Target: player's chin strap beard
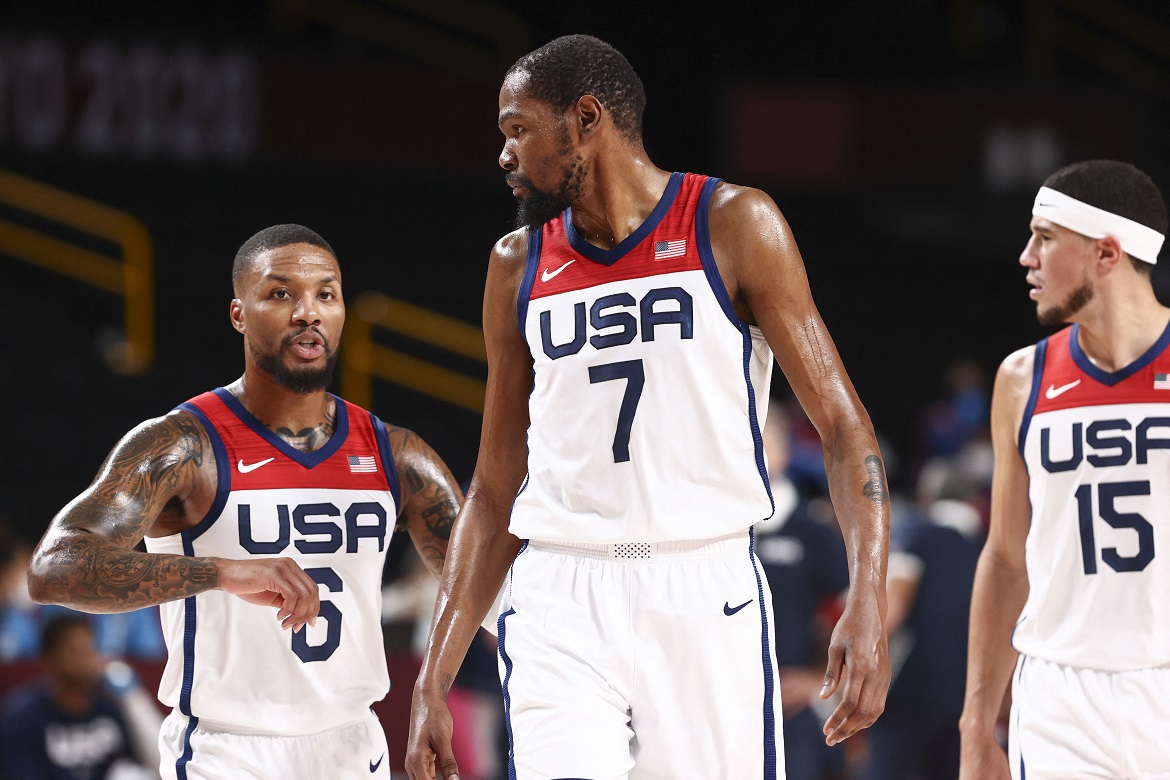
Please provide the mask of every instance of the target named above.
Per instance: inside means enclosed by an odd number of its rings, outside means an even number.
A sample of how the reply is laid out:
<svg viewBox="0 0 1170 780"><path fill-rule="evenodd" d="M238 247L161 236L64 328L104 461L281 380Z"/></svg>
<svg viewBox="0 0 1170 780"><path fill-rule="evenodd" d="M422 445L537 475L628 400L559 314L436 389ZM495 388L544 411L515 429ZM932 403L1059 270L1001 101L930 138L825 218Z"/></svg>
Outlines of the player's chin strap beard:
<svg viewBox="0 0 1170 780"><path fill-rule="evenodd" d="M1032 215L1044 219L1095 240L1111 236L1118 240L1123 251L1129 255L1150 264L1156 264L1165 236L1152 228L1127 218L1091 205L1048 187L1041 187L1036 195Z"/></svg>

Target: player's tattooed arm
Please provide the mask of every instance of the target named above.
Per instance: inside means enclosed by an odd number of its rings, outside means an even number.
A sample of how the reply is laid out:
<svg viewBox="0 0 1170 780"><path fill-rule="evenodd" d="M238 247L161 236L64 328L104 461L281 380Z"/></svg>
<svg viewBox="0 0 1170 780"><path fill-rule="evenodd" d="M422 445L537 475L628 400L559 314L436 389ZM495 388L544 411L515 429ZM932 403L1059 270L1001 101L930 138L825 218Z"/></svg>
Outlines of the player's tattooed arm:
<svg viewBox="0 0 1170 780"><path fill-rule="evenodd" d="M210 443L204 428L187 412L176 412L143 423L126 435L110 453L93 483L56 516L34 552L28 577L31 594L38 602L62 604L89 612L121 612L182 598L217 586L219 570L215 560L174 555L147 554L133 549L161 515L181 513L182 500L194 490L203 468L215 469Z"/></svg>
<svg viewBox="0 0 1170 780"><path fill-rule="evenodd" d="M447 467L430 446L408 429L387 426L391 446L400 483L401 506L398 527L408 531L421 558L431 572L437 577L441 574L445 561L452 528L462 500L461 490Z"/></svg>

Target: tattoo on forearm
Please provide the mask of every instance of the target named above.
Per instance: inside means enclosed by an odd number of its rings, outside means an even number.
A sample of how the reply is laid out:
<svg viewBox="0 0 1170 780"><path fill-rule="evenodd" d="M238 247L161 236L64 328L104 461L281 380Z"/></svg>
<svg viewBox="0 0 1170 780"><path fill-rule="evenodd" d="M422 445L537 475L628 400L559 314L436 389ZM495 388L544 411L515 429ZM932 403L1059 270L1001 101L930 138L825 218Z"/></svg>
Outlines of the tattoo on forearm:
<svg viewBox="0 0 1170 780"><path fill-rule="evenodd" d="M209 559L167 555L146 554L114 547L99 538L78 535L62 539L46 552L55 562L45 579L50 592L66 594L71 605L103 611L125 611L184 598L214 588L218 582L218 568Z"/></svg>
<svg viewBox="0 0 1170 780"><path fill-rule="evenodd" d="M884 466L879 456L870 454L864 460L864 464L868 477L863 487L863 494L871 501L878 504L883 504L887 503L889 496L885 477Z"/></svg>

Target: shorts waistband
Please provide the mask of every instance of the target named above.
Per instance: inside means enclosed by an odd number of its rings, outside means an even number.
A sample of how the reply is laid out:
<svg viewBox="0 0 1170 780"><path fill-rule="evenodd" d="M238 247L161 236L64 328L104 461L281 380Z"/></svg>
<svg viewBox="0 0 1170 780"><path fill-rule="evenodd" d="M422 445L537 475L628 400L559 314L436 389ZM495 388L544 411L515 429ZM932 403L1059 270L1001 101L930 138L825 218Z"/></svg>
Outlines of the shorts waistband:
<svg viewBox="0 0 1170 780"><path fill-rule="evenodd" d="M746 554L749 542L749 531L746 530L710 539L658 542L626 542L606 544L572 543L529 540L528 547L535 550L592 559L618 561L635 563L666 559L685 558L720 557Z"/></svg>
<svg viewBox="0 0 1170 780"><path fill-rule="evenodd" d="M280 738L303 737L309 737L351 728L364 722L364 717L322 730L300 734L279 733L257 727L251 727L237 723L220 722L200 717L197 721L197 729L206 733L212 733L251 737L252 736ZM185 723L193 719L189 716L185 715L177 709L173 709L170 714Z"/></svg>

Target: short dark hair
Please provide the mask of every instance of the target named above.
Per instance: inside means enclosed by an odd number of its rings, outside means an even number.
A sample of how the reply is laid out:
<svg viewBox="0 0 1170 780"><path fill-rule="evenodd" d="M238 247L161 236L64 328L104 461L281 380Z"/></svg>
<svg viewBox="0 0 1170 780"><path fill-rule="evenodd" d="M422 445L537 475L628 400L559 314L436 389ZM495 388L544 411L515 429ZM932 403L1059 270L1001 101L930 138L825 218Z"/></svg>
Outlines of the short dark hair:
<svg viewBox="0 0 1170 780"><path fill-rule="evenodd" d="M1068 165L1049 176L1043 185L1075 199L1149 227L1163 235L1167 233L1168 220L1165 202L1159 189L1149 176L1131 164L1113 160L1088 160ZM1136 258L1131 258L1139 271L1149 271L1153 265Z"/></svg>
<svg viewBox="0 0 1170 780"><path fill-rule="evenodd" d="M630 140L640 140L646 97L642 83L628 60L611 45L589 35L568 35L556 39L519 59L508 71L508 76L520 70L529 75L525 90L529 95L563 112L585 95L594 95L608 111L621 135Z"/></svg>
<svg viewBox="0 0 1170 780"><path fill-rule="evenodd" d="M304 243L324 249L336 258L336 254L330 245L318 234L309 228L296 224L280 224L263 229L251 237L240 247L235 256L232 273L233 286L238 285L257 257L262 253L269 250L299 243Z"/></svg>
<svg viewBox="0 0 1170 780"><path fill-rule="evenodd" d="M66 635L74 629L81 628L93 634L95 629L88 619L82 615L65 613L53 616L46 621L42 628L40 640L40 656L46 656L52 654L63 642Z"/></svg>

